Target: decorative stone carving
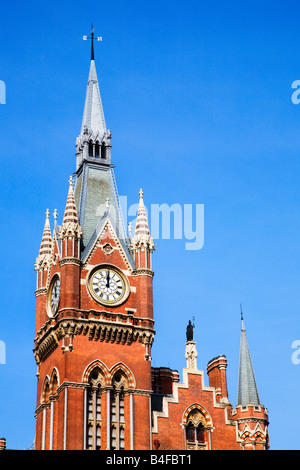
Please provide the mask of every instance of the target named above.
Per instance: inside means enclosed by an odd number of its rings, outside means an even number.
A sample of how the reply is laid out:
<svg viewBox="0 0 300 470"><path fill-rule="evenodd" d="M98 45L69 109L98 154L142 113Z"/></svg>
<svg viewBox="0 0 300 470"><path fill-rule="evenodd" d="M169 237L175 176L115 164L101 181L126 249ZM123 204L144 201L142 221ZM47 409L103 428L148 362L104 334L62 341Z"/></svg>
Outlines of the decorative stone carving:
<svg viewBox="0 0 300 470"><path fill-rule="evenodd" d="M107 255L111 255L113 253L114 249L110 243L106 243L103 247L103 249L102 247L104 253Z"/></svg>
<svg viewBox="0 0 300 470"><path fill-rule="evenodd" d="M186 343L186 347L185 356L187 363L187 369L192 370L197 370L197 358L198 354L196 348L196 342L192 341L187 341Z"/></svg>

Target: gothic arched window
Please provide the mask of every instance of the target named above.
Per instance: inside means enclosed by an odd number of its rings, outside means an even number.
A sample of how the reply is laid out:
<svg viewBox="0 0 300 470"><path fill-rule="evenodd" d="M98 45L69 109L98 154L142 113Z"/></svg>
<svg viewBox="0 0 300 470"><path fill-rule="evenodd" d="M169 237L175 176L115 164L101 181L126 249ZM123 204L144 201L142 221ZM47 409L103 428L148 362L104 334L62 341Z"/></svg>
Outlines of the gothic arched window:
<svg viewBox="0 0 300 470"><path fill-rule="evenodd" d="M102 143L101 148L101 157L102 159L106 159L106 148L105 143Z"/></svg>
<svg viewBox="0 0 300 470"><path fill-rule="evenodd" d="M42 401L43 403L47 403L49 402L50 390L50 385L48 377L45 381L42 394Z"/></svg>
<svg viewBox="0 0 300 470"><path fill-rule="evenodd" d="M88 156L90 157L94 157L94 146L92 140L89 141L88 150Z"/></svg>
<svg viewBox="0 0 300 470"><path fill-rule="evenodd" d="M90 374L88 382L89 382L86 395L86 411L87 409L86 418L87 421L86 426L87 431L86 436L86 448L90 450L92 449L97 450L101 450L101 438L102 416L102 412L101 408L102 402L102 392L103 376L100 369L97 366Z"/></svg>
<svg viewBox="0 0 300 470"><path fill-rule="evenodd" d="M207 438L206 423L205 418L199 409L195 408L189 413L185 430L186 448L189 449L207 449Z"/></svg>
<svg viewBox="0 0 300 470"><path fill-rule="evenodd" d="M125 396L124 390L128 387L126 378L121 371L115 374L112 382L113 388L111 395L111 450L125 450Z"/></svg>
<svg viewBox="0 0 300 470"><path fill-rule="evenodd" d="M98 158L99 156L100 150L100 146L98 141L96 141L95 146L95 157Z"/></svg>

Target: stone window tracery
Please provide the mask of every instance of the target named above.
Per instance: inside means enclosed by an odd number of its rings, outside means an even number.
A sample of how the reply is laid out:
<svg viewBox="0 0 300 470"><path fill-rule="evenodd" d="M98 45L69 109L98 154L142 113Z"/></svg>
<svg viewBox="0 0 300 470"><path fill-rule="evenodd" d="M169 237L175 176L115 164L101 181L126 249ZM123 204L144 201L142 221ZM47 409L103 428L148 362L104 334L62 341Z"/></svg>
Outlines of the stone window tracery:
<svg viewBox="0 0 300 470"><path fill-rule="evenodd" d="M124 396L125 398L124 390L128 387L126 378L123 373L118 371L114 376L112 382L111 407L111 450L124 450L125 446L125 403Z"/></svg>
<svg viewBox="0 0 300 470"><path fill-rule="evenodd" d="M87 401L86 405L87 413L86 417L87 419L87 424L86 447L89 450L93 449L97 450L101 450L101 438L102 416L101 407L103 387L103 376L100 369L97 366L90 374L88 382L89 384L87 391Z"/></svg>
<svg viewBox="0 0 300 470"><path fill-rule="evenodd" d="M208 448L207 443L207 428L206 421L204 416L199 409L195 408L188 415L185 429L186 449L202 450L206 450Z"/></svg>

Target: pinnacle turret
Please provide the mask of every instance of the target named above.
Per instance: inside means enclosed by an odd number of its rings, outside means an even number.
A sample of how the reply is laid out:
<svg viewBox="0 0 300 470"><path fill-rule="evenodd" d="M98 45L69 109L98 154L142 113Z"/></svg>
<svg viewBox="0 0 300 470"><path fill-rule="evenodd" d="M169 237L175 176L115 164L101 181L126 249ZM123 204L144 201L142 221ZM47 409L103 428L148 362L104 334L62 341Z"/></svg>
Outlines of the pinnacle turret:
<svg viewBox="0 0 300 470"><path fill-rule="evenodd" d="M46 217L42 238L39 253L39 257L43 257L45 255L49 255L51 252L52 244L52 240L50 224L49 219L49 210L47 209L46 213Z"/></svg>
<svg viewBox="0 0 300 470"><path fill-rule="evenodd" d="M135 229L134 235L131 241L132 248L136 248L141 245L143 245L148 248L152 251L154 247L153 239L150 234L150 230L149 228L147 216L143 198L143 191L141 188L139 194L140 197Z"/></svg>
<svg viewBox="0 0 300 470"><path fill-rule="evenodd" d="M142 188L139 193L140 198L134 235L131 241L130 248L133 255L135 259L136 269L147 269L152 270L152 253L154 249L154 245L153 240L151 236L147 218L146 209L144 205L143 197L143 193Z"/></svg>
<svg viewBox="0 0 300 470"><path fill-rule="evenodd" d="M78 224L78 218L76 205L74 196L73 187L73 182L72 177L70 177L69 182L69 188L66 205L63 220L63 225L72 222L70 223Z"/></svg>
<svg viewBox="0 0 300 470"><path fill-rule="evenodd" d="M73 181L71 176L69 182L69 189L65 208L63 220L59 233L59 238L62 239L67 236L75 236L79 239L82 233L79 223L76 205L73 189Z"/></svg>

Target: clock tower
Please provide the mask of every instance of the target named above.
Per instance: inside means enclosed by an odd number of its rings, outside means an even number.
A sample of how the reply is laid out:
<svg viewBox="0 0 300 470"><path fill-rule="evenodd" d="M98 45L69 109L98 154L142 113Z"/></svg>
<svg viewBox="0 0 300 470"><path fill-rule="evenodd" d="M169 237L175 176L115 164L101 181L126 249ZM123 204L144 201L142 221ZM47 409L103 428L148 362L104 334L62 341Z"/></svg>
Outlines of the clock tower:
<svg viewBox="0 0 300 470"><path fill-rule="evenodd" d="M194 326L189 322L186 332L185 352L186 362L181 381L178 371L165 367L151 367L151 350L154 338L152 253L155 249L147 219L143 190L139 190L139 203L133 236L127 236L123 221L111 157L111 133L106 126L94 57L92 31L91 38L92 50L81 129L76 141L76 169L66 185L66 205L60 221L55 209L52 229L48 209L35 269L37 274L36 297L36 322L34 344L34 354L37 365L37 392L35 449L40 450L230 450L260 450L269 448L268 422L268 410L261 404L249 350L244 321L242 315L238 391L238 399L235 409L229 399L226 371L227 359L223 354L214 356L207 364L208 385L203 370L198 368L198 355L194 338Z"/></svg>
<svg viewBox="0 0 300 470"><path fill-rule="evenodd" d="M139 450L151 448L151 348L155 334L153 315L152 286L152 254L154 246L149 229L141 189L139 196L139 206L135 230L132 238L127 236L123 222L111 158L111 132L106 127L94 57L92 32L92 51L81 130L76 142L76 171L69 181L65 210L60 224L55 209L53 229L51 230L48 209L39 253L34 267L37 273L36 302L36 324L34 353L37 365L36 449L55 450L116 449Z"/></svg>

